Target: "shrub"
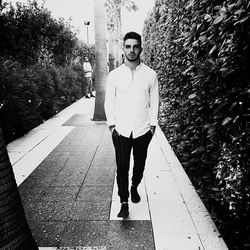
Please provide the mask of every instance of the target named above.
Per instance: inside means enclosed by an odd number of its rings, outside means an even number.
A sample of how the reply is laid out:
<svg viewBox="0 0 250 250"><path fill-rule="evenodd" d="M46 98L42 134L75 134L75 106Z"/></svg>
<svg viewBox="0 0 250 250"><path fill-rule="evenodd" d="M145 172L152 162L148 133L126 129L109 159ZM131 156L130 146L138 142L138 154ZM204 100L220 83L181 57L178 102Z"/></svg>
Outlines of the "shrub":
<svg viewBox="0 0 250 250"><path fill-rule="evenodd" d="M247 151L249 143L249 110L250 50L249 46L250 34L250 6L248 0L226 1L205 0L201 1L189 0L191 1L157 0L154 9L146 21L143 33L145 42L144 51L145 62L155 69L158 73L161 91L160 125L174 150L225 238L230 245L242 248L249 243L249 229L250 199L249 189L250 173Z"/></svg>
<svg viewBox="0 0 250 250"><path fill-rule="evenodd" d="M2 4L0 11L1 15L0 30L1 39L0 40L0 57L7 57L26 65L31 65L47 56L54 63L58 65L64 65L68 64L71 58L77 42L76 34L72 30L71 24L62 18L56 19L51 16L51 12L42 5L38 5L37 1L33 1L26 5L18 2L15 7L13 4L9 3Z"/></svg>
<svg viewBox="0 0 250 250"><path fill-rule="evenodd" d="M77 62L76 58L83 58L86 54L93 59L94 55L94 47L89 47L78 41L74 32L72 32L71 25L63 19L58 20L52 17L50 12L42 5L38 5L37 1L29 2L27 5L19 3L14 6L10 3L0 1L0 8L1 17L0 22L0 89L0 121L2 124L6 142L8 143L22 135L51 117L84 95L84 79L82 69L82 65Z"/></svg>
<svg viewBox="0 0 250 250"><path fill-rule="evenodd" d="M82 91L82 81L78 81L81 79L76 71L69 67L57 67L53 65L49 65L45 66L40 64L36 64L28 67L23 67L19 63L8 60L9 61L2 61L0 65L0 75L1 79L0 92L0 111L1 123L4 131L5 139L7 143L17 138L56 114L60 111L80 98L85 94Z"/></svg>

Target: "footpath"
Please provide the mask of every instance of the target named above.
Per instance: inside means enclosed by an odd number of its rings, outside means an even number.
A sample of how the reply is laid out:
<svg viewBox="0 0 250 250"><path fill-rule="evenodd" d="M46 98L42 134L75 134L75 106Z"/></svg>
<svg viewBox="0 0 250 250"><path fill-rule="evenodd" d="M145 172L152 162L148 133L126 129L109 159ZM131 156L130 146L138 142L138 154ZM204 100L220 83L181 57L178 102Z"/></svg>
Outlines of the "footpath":
<svg viewBox="0 0 250 250"><path fill-rule="evenodd" d="M28 222L40 249L47 250L51 249L118 250L134 250L138 249L157 250L224 250L228 249L209 214L199 197L161 130L158 126L149 147L144 178L139 188L142 200L137 205L129 201L130 215L125 221L117 217L120 207L115 180L116 169L114 149L112 143L111 136L106 123L92 121L94 106L94 98L88 99L83 98L31 131L23 137L7 145L7 148L13 168Z"/></svg>

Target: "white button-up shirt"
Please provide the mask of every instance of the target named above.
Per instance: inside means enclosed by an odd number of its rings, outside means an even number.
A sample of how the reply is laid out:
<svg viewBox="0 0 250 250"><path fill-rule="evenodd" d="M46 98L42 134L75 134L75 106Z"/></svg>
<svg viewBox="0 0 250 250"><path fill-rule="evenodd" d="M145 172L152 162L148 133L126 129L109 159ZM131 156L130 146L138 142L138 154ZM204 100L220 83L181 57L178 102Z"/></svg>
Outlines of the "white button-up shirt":
<svg viewBox="0 0 250 250"><path fill-rule="evenodd" d="M84 76L87 77L91 77L92 76L92 72L93 72L91 64L88 62L84 62L83 64Z"/></svg>
<svg viewBox="0 0 250 250"><path fill-rule="evenodd" d="M105 101L105 109L108 125L115 125L118 133L126 137L130 137L131 133L134 139L144 134L149 130L151 125L156 127L157 123L159 100L159 93L158 82L156 72L141 62L137 67L133 75L129 67L124 64L110 72L107 81Z"/></svg>

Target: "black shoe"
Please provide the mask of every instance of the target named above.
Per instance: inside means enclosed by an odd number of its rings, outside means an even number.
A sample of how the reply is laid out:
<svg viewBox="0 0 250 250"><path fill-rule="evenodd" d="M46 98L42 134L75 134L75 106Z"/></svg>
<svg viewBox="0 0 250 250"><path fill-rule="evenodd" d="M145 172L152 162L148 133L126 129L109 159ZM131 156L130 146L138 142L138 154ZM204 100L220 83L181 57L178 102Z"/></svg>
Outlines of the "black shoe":
<svg viewBox="0 0 250 250"><path fill-rule="evenodd" d="M132 185L131 190L131 200L133 203L137 203L140 202L140 196L137 191L137 187L133 187Z"/></svg>
<svg viewBox="0 0 250 250"><path fill-rule="evenodd" d="M118 213L117 217L121 217L124 218L128 217L129 214L128 203L122 203L120 212Z"/></svg>
<svg viewBox="0 0 250 250"><path fill-rule="evenodd" d="M91 97L95 97L92 93Z"/></svg>
<svg viewBox="0 0 250 250"><path fill-rule="evenodd" d="M89 99L90 97L88 95L84 95L86 96L84 97Z"/></svg>

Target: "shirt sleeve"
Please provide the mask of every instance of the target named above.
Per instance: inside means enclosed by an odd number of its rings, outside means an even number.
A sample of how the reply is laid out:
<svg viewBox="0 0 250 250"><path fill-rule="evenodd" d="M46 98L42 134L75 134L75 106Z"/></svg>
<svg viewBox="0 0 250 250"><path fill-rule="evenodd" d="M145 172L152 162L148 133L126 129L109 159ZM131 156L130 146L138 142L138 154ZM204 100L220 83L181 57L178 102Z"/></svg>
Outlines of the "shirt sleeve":
<svg viewBox="0 0 250 250"><path fill-rule="evenodd" d="M93 72L93 70L91 64L89 62L89 71L92 72Z"/></svg>
<svg viewBox="0 0 250 250"><path fill-rule="evenodd" d="M154 75L152 84L150 90L150 124L152 126L156 126L158 122L158 118L159 100L159 90L158 81L156 73Z"/></svg>
<svg viewBox="0 0 250 250"><path fill-rule="evenodd" d="M108 125L115 125L115 97L116 93L114 81L114 77L111 72L108 76L107 81L106 89L104 106L107 120Z"/></svg>

